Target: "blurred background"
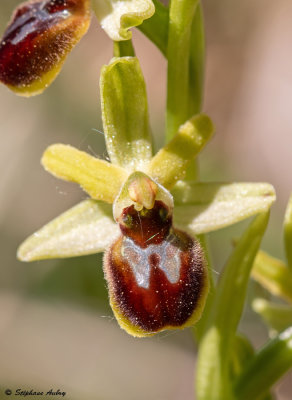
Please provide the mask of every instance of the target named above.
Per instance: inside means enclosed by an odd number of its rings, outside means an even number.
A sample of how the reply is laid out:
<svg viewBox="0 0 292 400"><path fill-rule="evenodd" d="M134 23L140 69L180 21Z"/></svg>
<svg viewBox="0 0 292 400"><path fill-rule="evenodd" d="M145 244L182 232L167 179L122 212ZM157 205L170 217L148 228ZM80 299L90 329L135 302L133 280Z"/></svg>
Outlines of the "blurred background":
<svg viewBox="0 0 292 400"><path fill-rule="evenodd" d="M28 99L17 97L4 86L0 86L1 145L0 150L0 250L1 254L0 307L0 399L5 388L46 391L51 389L66 392L66 399L99 400L189 400L193 399L193 376L196 358L196 350L190 330L163 333L151 339L134 339L119 328L108 305L106 285L102 273L101 255L63 260L47 261L24 264L16 261L16 249L25 238L53 218L86 197L77 185L62 182L45 173L39 162L42 153L48 145L59 142L69 144L100 157L106 156L102 129L98 83L100 68L109 61L112 55L111 43L94 18L89 32L68 58L59 77L43 95ZM284 259L282 239L282 224L285 208L292 186L291 162L292 136L292 89L291 23L292 7L290 0L247 0L243 2L227 0L204 0L207 48L207 62L204 111L211 115L216 125L216 136L201 156L201 175L203 180L270 182L276 187L278 200L272 211L271 221L262 247L274 256ZM166 90L166 63L159 51L138 32L134 31L134 45L146 79L150 109L151 124L157 148L162 144ZM210 235L214 265L214 274L218 275L232 248L231 239L240 235L246 222ZM240 328L248 335L257 348L267 339L267 330L247 305ZM2 34L13 9L20 2L15 0L0 0L0 33ZM290 399L289 374L276 389L280 400Z"/></svg>

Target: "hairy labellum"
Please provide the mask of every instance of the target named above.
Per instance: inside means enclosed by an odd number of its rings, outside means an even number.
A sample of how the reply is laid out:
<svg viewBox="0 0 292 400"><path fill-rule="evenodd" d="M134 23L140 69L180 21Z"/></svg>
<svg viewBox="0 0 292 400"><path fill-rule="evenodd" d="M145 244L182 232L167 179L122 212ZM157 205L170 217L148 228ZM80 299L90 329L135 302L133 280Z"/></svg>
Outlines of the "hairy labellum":
<svg viewBox="0 0 292 400"><path fill-rule="evenodd" d="M134 336L149 336L166 329L176 329L191 325L199 319L208 290L208 280L205 262L199 243L187 234L172 227L172 218L169 214L168 208L160 201L155 201L154 207L149 210L144 209L137 211L133 205L124 209L119 221L122 234L106 253L104 265L105 275L108 283L111 303L114 312L122 328Z"/></svg>
<svg viewBox="0 0 292 400"><path fill-rule="evenodd" d="M26 96L37 94L43 91L54 79L58 73L67 55L86 32L90 23L89 0L34 0L22 4L16 9L0 43L0 80L17 93Z"/></svg>

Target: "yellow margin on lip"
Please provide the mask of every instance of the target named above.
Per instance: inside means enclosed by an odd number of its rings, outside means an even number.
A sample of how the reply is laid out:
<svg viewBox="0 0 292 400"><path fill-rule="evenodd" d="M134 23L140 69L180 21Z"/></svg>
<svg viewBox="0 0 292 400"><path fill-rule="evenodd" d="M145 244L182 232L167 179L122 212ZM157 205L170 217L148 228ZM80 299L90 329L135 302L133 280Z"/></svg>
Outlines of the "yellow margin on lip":
<svg viewBox="0 0 292 400"><path fill-rule="evenodd" d="M179 326L166 326L154 332L149 332L142 329L135 325L127 318L123 315L118 306L114 298L111 294L111 290L108 284L109 298L110 304L113 311L114 315L118 322L121 328L134 337L150 337L156 334L165 330L175 330L180 329L180 330L193 325L199 320L202 314L206 301L209 290L209 279L208 272L207 263L205 259L203 259L204 267L204 277L203 290L199 299L196 307L193 313L189 318L183 325ZM104 253L103 266L108 265L110 252L109 251L112 247ZM105 268L104 272L106 276Z"/></svg>

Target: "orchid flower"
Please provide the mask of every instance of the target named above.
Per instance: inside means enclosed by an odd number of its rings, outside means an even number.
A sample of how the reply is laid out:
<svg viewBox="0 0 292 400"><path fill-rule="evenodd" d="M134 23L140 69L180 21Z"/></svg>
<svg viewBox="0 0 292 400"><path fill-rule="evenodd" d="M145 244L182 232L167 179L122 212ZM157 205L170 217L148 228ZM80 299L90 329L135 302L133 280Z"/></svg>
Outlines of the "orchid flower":
<svg viewBox="0 0 292 400"><path fill-rule="evenodd" d="M45 169L59 178L78 183L92 198L83 201L48 224L27 239L18 249L18 258L23 261L30 261L51 258L79 256L105 251L104 270L109 289L110 301L113 311L121 327L134 336L150 336L165 329L177 329L192 325L200 318L209 289L208 267L203 248L196 236L232 224L250 216L268 210L275 199L274 189L270 184L236 183L227 184L190 181L185 180L187 168L212 136L213 124L206 114L197 114L180 126L175 136L154 155L148 120L148 106L144 79L136 57L116 57L102 69L100 82L103 125L108 154L111 162L99 159L68 145L56 144L49 147L41 159Z"/></svg>

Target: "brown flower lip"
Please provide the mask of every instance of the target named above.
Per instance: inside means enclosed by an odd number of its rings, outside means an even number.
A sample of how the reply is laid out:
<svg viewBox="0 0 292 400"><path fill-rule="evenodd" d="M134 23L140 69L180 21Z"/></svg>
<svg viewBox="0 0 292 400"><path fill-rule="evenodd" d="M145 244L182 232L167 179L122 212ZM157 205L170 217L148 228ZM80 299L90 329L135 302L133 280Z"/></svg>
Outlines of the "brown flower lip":
<svg viewBox="0 0 292 400"><path fill-rule="evenodd" d="M57 67L63 62L66 55L74 46L85 32L89 23L89 13L88 0L36 0L23 3L16 9L0 43L0 78L1 82L11 87L26 87L37 81L41 80L46 73Z"/></svg>
<svg viewBox="0 0 292 400"><path fill-rule="evenodd" d="M121 218L128 226L121 224L122 234L106 253L104 267L105 275L107 280L112 304L118 319L122 319L131 326L139 329L147 334L152 334L165 329L180 327L186 324L200 305L208 284L205 260L199 243L184 232L174 229L171 224L171 219L165 212L166 207L162 202L156 201L153 210L149 210L145 213L135 210L133 206L125 208ZM135 222L140 220L140 226ZM129 225L134 229L132 233Z"/></svg>

